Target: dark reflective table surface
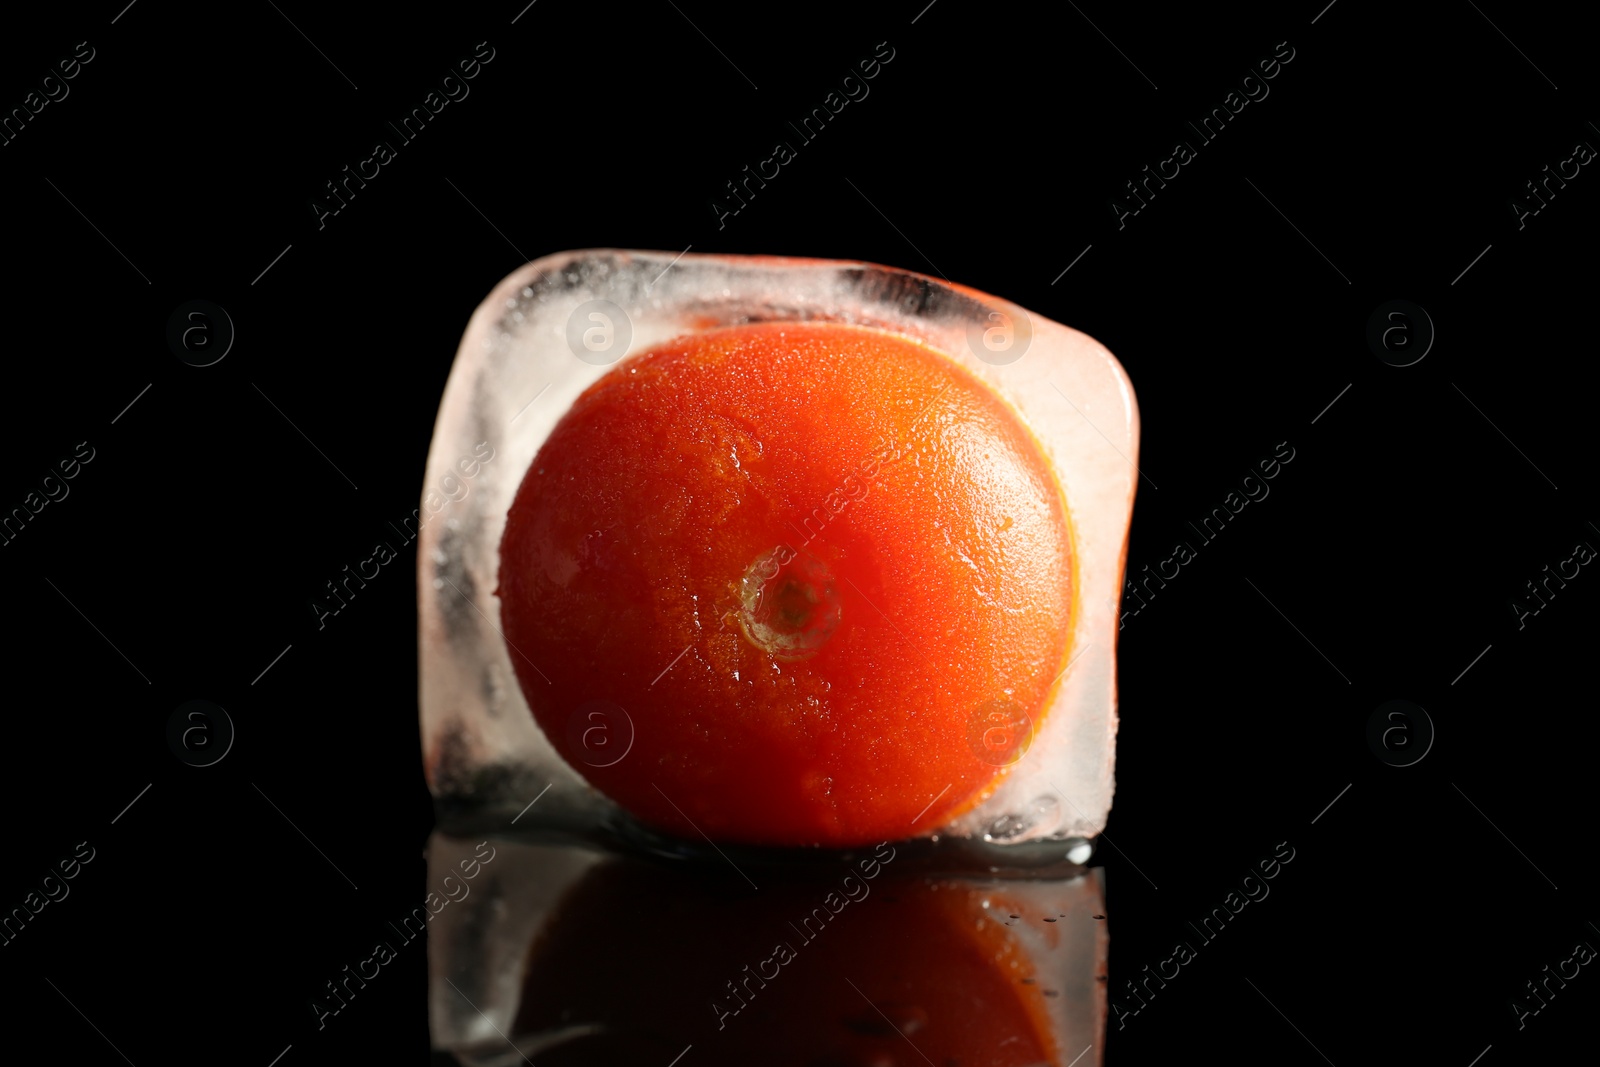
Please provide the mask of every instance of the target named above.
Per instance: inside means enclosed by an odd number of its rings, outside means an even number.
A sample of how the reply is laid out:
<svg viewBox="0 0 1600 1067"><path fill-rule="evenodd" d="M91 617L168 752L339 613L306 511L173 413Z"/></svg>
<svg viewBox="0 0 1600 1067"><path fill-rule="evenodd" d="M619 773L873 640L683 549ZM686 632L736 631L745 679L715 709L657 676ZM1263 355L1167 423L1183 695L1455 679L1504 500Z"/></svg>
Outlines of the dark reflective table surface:
<svg viewBox="0 0 1600 1067"><path fill-rule="evenodd" d="M470 1067L636 1064L792 1064L798 1067L886 1067L926 1063L944 1067L1025 1067L1099 1064L1106 1011L1107 928L1103 872L1062 861L1033 869L975 868L972 857L913 842L818 856L807 862L764 863L757 857L709 861L600 850L589 845L436 835L429 844L429 883L442 891L415 919L428 924L431 1028L436 1051Z"/></svg>

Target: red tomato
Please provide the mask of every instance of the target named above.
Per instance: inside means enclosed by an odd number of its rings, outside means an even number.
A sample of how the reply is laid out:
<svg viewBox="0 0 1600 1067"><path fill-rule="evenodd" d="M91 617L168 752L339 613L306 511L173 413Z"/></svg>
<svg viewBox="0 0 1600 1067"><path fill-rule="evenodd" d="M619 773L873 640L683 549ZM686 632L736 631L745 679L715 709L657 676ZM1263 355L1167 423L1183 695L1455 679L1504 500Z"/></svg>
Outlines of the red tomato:
<svg viewBox="0 0 1600 1067"><path fill-rule="evenodd" d="M783 323L736 327L683 337L619 365L581 395L538 452L511 506L502 543L499 589L505 635L527 702L553 746L590 782L648 824L681 835L757 844L847 846L907 837L939 825L982 801L1031 737L1069 652L1074 606L1073 549L1062 489L1036 441L1007 403L950 358L900 336L851 326Z"/></svg>

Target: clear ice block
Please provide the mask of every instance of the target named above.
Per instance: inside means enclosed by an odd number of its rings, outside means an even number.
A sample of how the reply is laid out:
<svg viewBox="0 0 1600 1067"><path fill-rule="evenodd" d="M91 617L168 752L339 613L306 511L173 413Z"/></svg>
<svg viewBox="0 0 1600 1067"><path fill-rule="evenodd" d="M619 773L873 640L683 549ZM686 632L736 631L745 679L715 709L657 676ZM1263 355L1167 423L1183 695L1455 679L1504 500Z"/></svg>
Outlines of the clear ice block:
<svg viewBox="0 0 1600 1067"><path fill-rule="evenodd" d="M535 454L578 395L623 358L679 336L738 324L779 321L844 323L890 331L930 345L989 385L1030 427L1063 485L1072 531L1077 583L1071 659L1042 716L1019 723L1013 708L975 709L972 742L990 748L1005 772L986 801L944 825L918 825L918 836L955 836L1005 844L1094 838L1105 825L1113 790L1118 609L1128 525L1137 476L1138 414L1131 385L1113 355L1090 337L987 294L911 272L856 262L588 249L549 256L516 270L473 312L441 403L427 465L419 542L420 706L426 773L444 825L599 837L649 834L563 760L539 727L524 698L499 627L499 547L508 508ZM598 739L623 749L631 722L620 727ZM1073 859L1087 858L1087 848L1073 845Z"/></svg>

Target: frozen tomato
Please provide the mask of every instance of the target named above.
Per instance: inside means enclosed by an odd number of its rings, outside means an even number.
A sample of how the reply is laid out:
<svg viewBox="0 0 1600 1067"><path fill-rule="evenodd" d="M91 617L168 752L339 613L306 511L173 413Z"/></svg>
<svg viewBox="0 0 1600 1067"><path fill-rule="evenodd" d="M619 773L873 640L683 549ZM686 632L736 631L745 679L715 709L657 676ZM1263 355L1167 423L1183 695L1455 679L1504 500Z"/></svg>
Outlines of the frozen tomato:
<svg viewBox="0 0 1600 1067"><path fill-rule="evenodd" d="M615 367L580 396L537 453L510 508L501 548L499 587L505 636L526 698L547 738L591 783L646 823L674 833L756 844L845 846L913 836L950 820L988 795L1031 737L1068 655L1074 608L1073 552L1063 491L1036 439L1005 401L952 359L902 336L845 325L775 323L734 327L683 337Z"/></svg>

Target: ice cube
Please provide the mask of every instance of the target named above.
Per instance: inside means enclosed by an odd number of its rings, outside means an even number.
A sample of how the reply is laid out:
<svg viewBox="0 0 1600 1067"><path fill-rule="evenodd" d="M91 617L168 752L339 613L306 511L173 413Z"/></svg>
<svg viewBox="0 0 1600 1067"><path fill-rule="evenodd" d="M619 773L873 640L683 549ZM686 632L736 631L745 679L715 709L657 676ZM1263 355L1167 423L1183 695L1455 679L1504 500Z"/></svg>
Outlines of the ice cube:
<svg viewBox="0 0 1600 1067"><path fill-rule="evenodd" d="M421 720L427 776L445 824L552 829L583 835L629 822L626 815L560 755L534 720L513 668L512 657L528 658L503 640L496 589L507 510L538 449L578 395L624 357L684 334L753 321L836 322L888 330L925 343L969 370L1011 405L1033 432L1063 485L1073 533L1077 586L1070 658L1044 714L1025 718L1001 701L972 710L973 738L1003 770L988 799L946 825L908 824L904 835L962 835L1006 844L1094 837L1104 826L1111 802L1117 709L1115 660L1119 598L1129 518L1137 477L1138 415L1131 386L1115 358L1092 338L994 297L915 273L857 262L592 250L557 254L526 265L505 279L473 314L450 374L430 449L418 522ZM586 711L583 727L594 761L625 753L634 728L625 708L608 706Z"/></svg>

